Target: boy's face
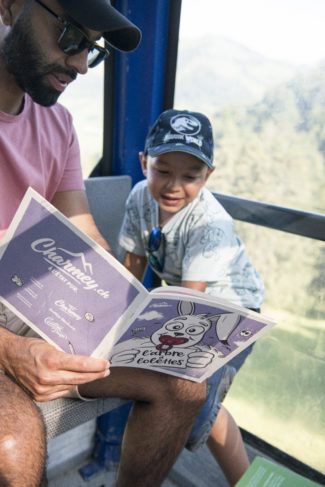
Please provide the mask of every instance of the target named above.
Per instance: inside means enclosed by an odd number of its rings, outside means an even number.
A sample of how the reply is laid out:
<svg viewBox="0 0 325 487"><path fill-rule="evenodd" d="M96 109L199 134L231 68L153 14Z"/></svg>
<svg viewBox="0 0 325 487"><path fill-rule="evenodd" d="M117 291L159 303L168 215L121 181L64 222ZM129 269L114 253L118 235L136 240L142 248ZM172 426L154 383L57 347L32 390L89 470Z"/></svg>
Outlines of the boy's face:
<svg viewBox="0 0 325 487"><path fill-rule="evenodd" d="M144 176L147 178L149 191L158 204L160 209L160 216L163 223L195 199L201 189L214 169L210 169L207 165L194 156L184 152L170 152L156 156L151 156L140 153L140 160Z"/></svg>

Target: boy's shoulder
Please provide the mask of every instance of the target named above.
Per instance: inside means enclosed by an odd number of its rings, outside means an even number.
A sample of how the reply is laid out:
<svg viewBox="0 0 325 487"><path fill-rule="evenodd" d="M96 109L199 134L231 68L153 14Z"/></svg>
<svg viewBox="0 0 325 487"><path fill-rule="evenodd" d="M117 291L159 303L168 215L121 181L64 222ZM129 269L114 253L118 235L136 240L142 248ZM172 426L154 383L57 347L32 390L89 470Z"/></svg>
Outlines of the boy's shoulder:
<svg viewBox="0 0 325 487"><path fill-rule="evenodd" d="M225 209L210 190L205 187L203 187L197 199L197 208L200 208L205 214L210 215L217 215L223 214L228 216L231 218Z"/></svg>
<svg viewBox="0 0 325 487"><path fill-rule="evenodd" d="M147 179L142 179L144 180L141 180L136 183L135 184L132 189L132 191L138 191L144 188L145 187L147 187Z"/></svg>
<svg viewBox="0 0 325 487"><path fill-rule="evenodd" d="M176 214L174 216L172 221L175 223L176 221L180 222L186 220L188 225L192 228L197 226L202 227L202 224L209 225L215 225L216 223L220 226L232 224L232 218L215 197L211 191L204 187L203 187L195 200L190 203Z"/></svg>
<svg viewBox="0 0 325 487"><path fill-rule="evenodd" d="M145 179L136 183L132 189L130 195L134 197L135 198L140 198L138 197L145 195L147 198L150 194L148 189L147 180Z"/></svg>

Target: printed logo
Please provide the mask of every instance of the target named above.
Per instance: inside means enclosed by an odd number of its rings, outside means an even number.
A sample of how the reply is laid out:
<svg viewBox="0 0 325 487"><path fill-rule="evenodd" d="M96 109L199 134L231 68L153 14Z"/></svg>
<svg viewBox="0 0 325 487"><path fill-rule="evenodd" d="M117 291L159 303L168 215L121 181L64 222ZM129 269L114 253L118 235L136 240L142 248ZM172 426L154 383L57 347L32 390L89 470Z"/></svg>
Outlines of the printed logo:
<svg viewBox="0 0 325 487"><path fill-rule="evenodd" d="M85 317L89 322L93 322L95 318L94 317L92 313L88 312L85 313Z"/></svg>
<svg viewBox="0 0 325 487"><path fill-rule="evenodd" d="M17 286L22 287L24 284L24 282L19 276L15 275L13 277L12 275L11 281L17 285Z"/></svg>
<svg viewBox="0 0 325 487"><path fill-rule="evenodd" d="M84 289L89 290L94 290L105 299L109 298L110 292L107 290L101 289L96 281L92 276L93 272L91 264L86 262L83 252L74 253L62 248L55 246L55 240L51 238L42 238L32 242L31 247L33 251L41 254L46 262L51 265L53 273L64 280L69 279L73 281ZM66 254L72 257L72 260L66 257Z"/></svg>
<svg viewBox="0 0 325 487"><path fill-rule="evenodd" d="M172 129L178 133L186 135L195 135L199 133L201 129L201 124L199 120L191 115L187 115L179 114L175 116L170 120L170 125Z"/></svg>

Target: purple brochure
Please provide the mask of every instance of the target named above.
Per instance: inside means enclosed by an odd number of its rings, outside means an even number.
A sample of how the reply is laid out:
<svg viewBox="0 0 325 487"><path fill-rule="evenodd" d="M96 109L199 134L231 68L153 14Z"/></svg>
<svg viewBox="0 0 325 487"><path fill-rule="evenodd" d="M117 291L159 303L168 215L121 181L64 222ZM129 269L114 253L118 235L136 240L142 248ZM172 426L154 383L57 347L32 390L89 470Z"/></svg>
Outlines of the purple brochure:
<svg viewBox="0 0 325 487"><path fill-rule="evenodd" d="M200 382L212 374L262 335L273 326L274 322L261 315L218 299L190 290L171 286L155 289L150 294L150 300L143 303L142 309L138 311L131 324L115 345L109 357L113 366L124 366L146 368Z"/></svg>
<svg viewBox="0 0 325 487"><path fill-rule="evenodd" d="M67 219L34 191L29 188L8 231L0 250L0 295L2 301L35 331L48 341L64 352L88 355L106 356L114 339L122 330L113 329L139 295L147 292L139 282L130 275L118 261L79 230ZM102 346L98 348L105 338L108 343L105 351ZM107 335L113 338L107 341Z"/></svg>
<svg viewBox="0 0 325 487"><path fill-rule="evenodd" d="M109 358L113 367L118 366L144 368L201 382L272 327L275 323L268 318L231 303L187 288L168 286L155 289L149 293L135 277L113 257L80 230L30 187L21 203L0 247L0 300L38 334L60 350L70 353Z"/></svg>

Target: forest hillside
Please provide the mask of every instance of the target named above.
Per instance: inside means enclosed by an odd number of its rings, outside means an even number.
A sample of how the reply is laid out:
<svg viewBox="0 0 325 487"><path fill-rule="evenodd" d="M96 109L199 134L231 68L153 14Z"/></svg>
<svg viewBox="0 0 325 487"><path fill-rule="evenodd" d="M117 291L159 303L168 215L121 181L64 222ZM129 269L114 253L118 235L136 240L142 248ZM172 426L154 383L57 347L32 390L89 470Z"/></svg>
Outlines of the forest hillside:
<svg viewBox="0 0 325 487"><path fill-rule="evenodd" d="M206 38L207 43L196 52L195 45L188 44L179 54L175 108L187 108L205 112L210 118L213 126L215 145L214 163L216 168L208 182L208 187L214 191L319 213L325 213L325 194L323 190L325 177L325 63L306 69L286 65L268 59L226 39ZM318 264L324 261L325 254L323 245L305 238L300 238L250 225L236 222L236 227L248 248L254 262L267 284L267 300L272 306L278 304L280 295L283 308L306 313L310 316L325 316L323 303L319 301L319 292L324 286L324 269ZM287 293L288 279L296 281L295 293Z"/></svg>

